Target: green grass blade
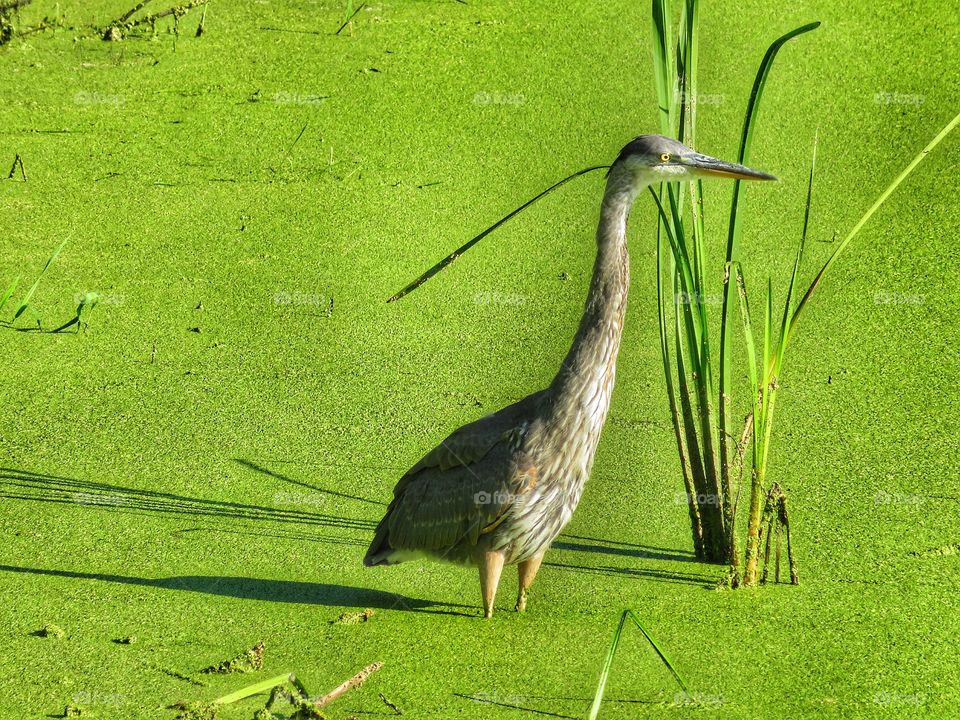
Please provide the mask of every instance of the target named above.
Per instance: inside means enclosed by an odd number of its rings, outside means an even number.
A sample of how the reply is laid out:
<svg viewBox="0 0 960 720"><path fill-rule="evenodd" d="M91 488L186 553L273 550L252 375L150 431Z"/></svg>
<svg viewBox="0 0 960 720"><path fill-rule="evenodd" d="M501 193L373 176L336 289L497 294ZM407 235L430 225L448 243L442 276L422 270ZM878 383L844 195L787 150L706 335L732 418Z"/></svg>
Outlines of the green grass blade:
<svg viewBox="0 0 960 720"><path fill-rule="evenodd" d="M686 127L689 120L688 113L690 106L686 99L687 87L689 76L688 55L689 37L688 3L682 0L675 51L676 62L675 66L676 96L672 98L677 114L677 131L676 138L681 142L685 142Z"/></svg>
<svg viewBox="0 0 960 720"><path fill-rule="evenodd" d="M40 282L44 274L55 260L67 242L65 239L54 251L48 259L40 274L25 295L13 318L15 321L28 308L30 301Z"/></svg>
<svg viewBox="0 0 960 720"><path fill-rule="evenodd" d="M646 630L632 610L628 610L630 618L635 624L653 648L669 671L673 676L684 693L689 695L688 687L672 663L647 630Z"/></svg>
<svg viewBox="0 0 960 720"><path fill-rule="evenodd" d="M673 254L674 259L681 276L681 292L692 302L696 297L696 288L688 255L682 238L678 238L659 197L652 187L648 189L656 204L662 224L667 235ZM699 376L701 372L700 359L700 339L697 326L693 322L693 317L690 311L691 303L687 302L682 307L685 323L685 333L689 350L691 355L692 371ZM679 304L675 303L678 314L681 310Z"/></svg>
<svg viewBox="0 0 960 720"><path fill-rule="evenodd" d="M730 315L734 292L728 271L724 278L720 328L719 353L719 435L725 483L728 479L729 465L731 457L729 442L731 422L730 411L732 404L731 334ZM796 28L775 40L768 48L757 71L745 114L738 156L740 163L747 164L750 153L756 119L766 82L773 63L782 47L792 39L819 27L820 22L813 22ZM728 235L725 262L725 267L729 269L736 259L741 229L739 206L741 181L735 180L728 224Z"/></svg>
<svg viewBox="0 0 960 720"><path fill-rule="evenodd" d="M690 145L694 147L696 140L696 121L699 54L699 0L687 0L687 42L688 46L685 67L687 74L687 100L692 99L687 132L687 139Z"/></svg>
<svg viewBox="0 0 960 720"><path fill-rule="evenodd" d="M676 417L676 401L671 369L669 338L667 327L667 307L664 300L665 287L663 280L663 257L665 250L663 240L664 231L657 221L657 296L658 322L662 360L667 388L668 398L672 414Z"/></svg>
<svg viewBox="0 0 960 720"><path fill-rule="evenodd" d="M773 314L772 305L772 280L768 278L766 301L766 305L764 317L764 335L763 358L764 362L763 367L765 368L769 367L768 363L772 355L772 318ZM764 384L768 382L769 378L766 374L763 376Z"/></svg>
<svg viewBox="0 0 960 720"><path fill-rule="evenodd" d="M218 698L213 701L212 705L221 705L230 704L254 695L271 690L275 686L282 685L290 680L292 673L287 673L247 686L227 695Z"/></svg>
<svg viewBox="0 0 960 720"><path fill-rule="evenodd" d="M818 28L821 22L817 21L803 25L785 34L773 42L767 50L760 64L748 102L741 137L738 159L741 164L748 164L756 118L766 81L774 60L782 47L793 38ZM741 181L735 179L728 232L728 247L727 262L732 261L740 234L740 225L738 211Z"/></svg>
<svg viewBox="0 0 960 720"><path fill-rule="evenodd" d="M735 270L735 280L739 295L740 302L739 304L744 335L744 339L751 385L753 389L754 423L756 429L756 422L759 416L759 408L757 398L758 383L755 345L747 291L741 265L737 263L728 264L731 272Z"/></svg>
<svg viewBox="0 0 960 720"><path fill-rule="evenodd" d="M629 611L625 610L622 615L618 625L616 629L603 666L598 684L593 701L588 716L588 720L595 720L598 716L601 705L606 684L608 680L616 652L627 617Z"/></svg>
<svg viewBox="0 0 960 720"><path fill-rule="evenodd" d="M685 305L682 310L680 305L675 304L674 341L677 373L678 393L683 421L683 427L690 456L692 478L698 494L706 491L705 473L702 458L703 457L697 432L698 421L693 408L693 392L690 387L688 379L693 370L688 370L686 358L690 355L691 350L684 351L684 337L689 341L689 314ZM673 281L674 298L679 295L679 273L674 272Z"/></svg>
<svg viewBox="0 0 960 720"><path fill-rule="evenodd" d="M802 233L793 268L784 305L784 309L781 322L779 346L774 357L773 366L770 370L774 377L779 377L789 338L793 307L793 298L797 277L802 260L808 231L810 211L812 202L812 189L816 163L818 140L819 136L815 135L813 151L809 173Z"/></svg>
<svg viewBox="0 0 960 720"><path fill-rule="evenodd" d="M669 0L652 0L652 17L654 78L659 111L658 115L661 133L668 136L673 136L674 99L673 94L673 65L671 60L670 19Z"/></svg>
<svg viewBox="0 0 960 720"><path fill-rule="evenodd" d="M803 310L831 266L874 214L897 188L913 171L917 166L960 122L960 114L957 114L937 135L907 166L884 191L873 205L869 208L839 245L821 269L801 300L793 314L791 325L792 332Z"/></svg>
<svg viewBox="0 0 960 720"><path fill-rule="evenodd" d="M609 169L609 165L603 165L582 169L562 179L512 211L492 225L468 241L448 255L388 299L387 303L395 302L419 287L435 275L442 271L468 250L485 237L512 218L539 200L571 180L596 170Z"/></svg>
<svg viewBox="0 0 960 720"><path fill-rule="evenodd" d="M695 287L689 257L682 239L675 234L675 226L673 226L659 197L653 187L649 187L648 189L657 207L662 224L666 231L673 255L681 274L682 280L681 288L685 292L691 293L695 291Z"/></svg>
<svg viewBox="0 0 960 720"><path fill-rule="evenodd" d="M759 430L766 432L767 411L770 394L770 387L772 379L770 374L771 362L773 354L772 320L773 316L772 292L772 280L768 278L766 305L764 316L764 330L763 363L761 367L761 375L762 389L760 401L760 415L755 420L755 424L759 424Z"/></svg>
<svg viewBox="0 0 960 720"><path fill-rule="evenodd" d="M0 312L3 308L10 299L16 290L19 284L20 276L18 276L11 284L3 294L0 298Z"/></svg>
<svg viewBox="0 0 960 720"><path fill-rule="evenodd" d="M657 295L658 321L662 361L669 406L686 487L690 489L692 481L688 465L686 448L683 438L683 430L678 407L677 392L674 384L670 348L670 336L667 327L667 306L663 299L666 289L663 280L663 258L665 251L663 240L663 234L658 221L657 246Z"/></svg>
<svg viewBox="0 0 960 720"><path fill-rule="evenodd" d="M711 479L711 490L722 500L723 522L725 526L732 525L729 479L727 468L729 452L726 442L720 442L723 406L717 403L717 389L714 383L714 369L711 355L710 326L707 299L708 294L705 278L707 274L702 183L697 179L688 185L692 220L691 227L695 308L699 327L699 371L697 375L698 395L704 451L703 462L707 476ZM679 68L680 77L682 120L680 126L683 142L694 147L696 142L699 47L699 0L684 0L681 28L682 63Z"/></svg>
<svg viewBox="0 0 960 720"><path fill-rule="evenodd" d="M637 617L631 610L627 609L622 614L604 662L597 688L588 716L588 720L596 720L602 703L605 687L611 671L613 662L626 621L629 617L632 621L636 625L665 665L685 694L690 695L686 684L669 659L650 634L643 626Z"/></svg>
<svg viewBox="0 0 960 720"><path fill-rule="evenodd" d="M759 542L760 497L762 490L764 451L761 430L762 419L761 404L762 385L758 383L758 366L746 285L740 263L727 264L729 274L736 273L736 284L740 300L739 305L743 328L752 392L753 421L752 426L753 469L751 483L746 550L742 583L748 586L756 583L756 567Z"/></svg>

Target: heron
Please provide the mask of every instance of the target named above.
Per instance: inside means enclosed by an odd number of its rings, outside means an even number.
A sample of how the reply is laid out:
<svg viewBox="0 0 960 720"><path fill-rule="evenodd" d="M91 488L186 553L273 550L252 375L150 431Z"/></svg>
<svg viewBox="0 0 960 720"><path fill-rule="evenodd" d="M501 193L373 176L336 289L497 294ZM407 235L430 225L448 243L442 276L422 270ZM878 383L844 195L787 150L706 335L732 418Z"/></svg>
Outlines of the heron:
<svg viewBox="0 0 960 720"><path fill-rule="evenodd" d="M625 145L608 171L600 211L595 262L581 321L560 369L548 387L452 432L401 477L363 561L366 566L391 565L421 557L478 567L484 617L491 618L503 566L517 564L519 585L515 611L525 611L530 588L547 550L571 518L582 496L610 405L628 297L629 271L626 222L639 192L660 181L691 181L705 176L750 180L774 180L773 175L699 153L673 139L660 135L640 135Z"/></svg>

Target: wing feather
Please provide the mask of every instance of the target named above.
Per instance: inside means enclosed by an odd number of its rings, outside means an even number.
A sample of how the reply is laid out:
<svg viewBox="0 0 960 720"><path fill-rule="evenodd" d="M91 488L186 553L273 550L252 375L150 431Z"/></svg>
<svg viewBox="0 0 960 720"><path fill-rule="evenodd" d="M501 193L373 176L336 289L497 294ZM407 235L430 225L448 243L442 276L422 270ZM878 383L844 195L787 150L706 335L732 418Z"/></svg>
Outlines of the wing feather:
<svg viewBox="0 0 960 720"><path fill-rule="evenodd" d="M465 542L475 546L481 534L503 521L509 512L516 492L524 487L524 470L517 467L515 456L527 422L531 419L544 392L540 391L500 411L459 428L428 453L401 478L394 491L394 498L378 528L365 560L368 565L391 562L391 552L399 550L445 552Z"/></svg>

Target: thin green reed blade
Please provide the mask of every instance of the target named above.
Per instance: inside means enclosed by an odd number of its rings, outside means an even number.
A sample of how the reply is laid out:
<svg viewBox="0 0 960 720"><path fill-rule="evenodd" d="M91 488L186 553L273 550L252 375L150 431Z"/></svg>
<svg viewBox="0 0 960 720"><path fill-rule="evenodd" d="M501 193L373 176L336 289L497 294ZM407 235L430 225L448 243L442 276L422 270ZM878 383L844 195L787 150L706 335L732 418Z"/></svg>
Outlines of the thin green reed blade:
<svg viewBox="0 0 960 720"><path fill-rule="evenodd" d="M653 648L672 675L682 690L689 695L689 691L685 682L669 659L651 635L640 622L636 615L632 610L628 610L627 612L632 620Z"/></svg>
<svg viewBox="0 0 960 720"><path fill-rule="evenodd" d="M658 224L656 251L657 255L657 290L658 324L662 362L672 423L685 487L688 497L688 508L690 515L692 532L695 539L702 535L697 507L694 499L697 494L684 435L686 418L682 421L677 389L673 381L670 347L670 338L667 328L666 316L667 312L664 301L665 288L664 283L664 261L667 250L663 241L664 232ZM698 557L702 555L702 547L698 546L695 550ZM671 261L671 269L676 266ZM671 272L674 277L677 273Z"/></svg>
<svg viewBox="0 0 960 720"><path fill-rule="evenodd" d="M586 168L578 171L562 179L512 211L492 225L468 241L448 255L388 299L387 304L398 300L419 287L451 264L468 250L499 227L534 203L573 179L597 170L608 169L609 165L600 165Z"/></svg>
<svg viewBox="0 0 960 720"><path fill-rule="evenodd" d="M818 133L815 135L811 163L809 172L802 233L793 268L784 305L780 331L779 346L774 356L773 367L769 370L775 378L779 378L790 333L793 305L793 297L798 273L802 261L809 224L809 219L812 200L812 189L815 172L818 142Z"/></svg>
<svg viewBox="0 0 960 720"><path fill-rule="evenodd" d="M675 387L679 403L679 414L675 417L683 419L675 429L679 448L685 444L686 453L681 449L681 463L683 472L687 472L686 458L689 462L689 479L698 494L712 492L707 486L703 456L697 434L698 420L692 404L692 395L702 398L698 388L696 393L692 393L688 381L689 376L701 381L703 374L699 362L697 327L693 320L690 304L690 296L696 292L688 256L683 243L679 242L657 192L652 187L648 189L657 207L661 226L671 247L673 264L671 274L673 283L674 339L677 385L673 386L672 372L665 364L665 375L668 387ZM666 330L665 305L662 301L658 307L661 314L660 322ZM698 547L699 554L703 547Z"/></svg>
<svg viewBox="0 0 960 720"><path fill-rule="evenodd" d="M764 323L763 364L761 368L762 388L762 395L760 425L764 432L766 431L767 413L771 396L771 385L772 379L770 373L771 361L773 354L773 300L772 279L768 277Z"/></svg>
<svg viewBox="0 0 960 720"><path fill-rule="evenodd" d="M689 293L695 290L691 265L685 246L676 235L658 194L653 188L649 187L648 189L656 204L660 219L667 235L674 258L682 277L682 290Z"/></svg>
<svg viewBox="0 0 960 720"><path fill-rule="evenodd" d="M689 72L688 55L690 36L689 30L688 7L686 0L682 0L675 54L676 61L675 66L676 92L672 99L677 115L677 140L686 143L686 130L688 121L687 112L690 108L686 100L688 89Z"/></svg>
<svg viewBox="0 0 960 720"><path fill-rule="evenodd" d="M735 179L729 218L725 266L727 270L724 280L722 303L719 354L719 396L720 400L719 421L719 437L721 448L721 463L725 487L729 485L731 405L732 362L730 346L731 330L729 321L730 307L733 300L733 289L729 274L730 264L735 261L741 230L739 208L741 181ZM769 46L759 66L747 105L741 137L738 159L741 164L748 164L756 118L766 81L773 63L781 48L792 39L819 27L820 22L812 22L796 28L777 39Z"/></svg>
<svg viewBox="0 0 960 720"><path fill-rule="evenodd" d="M696 136L696 110L699 47L699 3L695 0L685 0L684 12L685 48L684 64L685 88L685 97L681 97L681 101L685 102L688 106L687 115L688 120L684 136L688 145L695 148Z"/></svg>
<svg viewBox="0 0 960 720"><path fill-rule="evenodd" d="M756 356L756 352L749 306L748 295L742 268L738 261L727 265L728 272L735 271L735 281L740 300L739 304L744 336L744 340L747 357L748 369L753 398L752 404L754 412L754 438L757 434L756 429L760 414L758 388L758 380Z"/></svg>
<svg viewBox="0 0 960 720"><path fill-rule="evenodd" d="M613 662L623 629L625 625L627 617L627 611L624 611L614 633L612 641L605 659L596 691L588 716L588 720L595 720L598 716L603 697L604 692L612 667Z"/></svg>
<svg viewBox="0 0 960 720"><path fill-rule="evenodd" d="M697 292L689 257L681 237L676 234L656 191L651 186L648 189L657 206L661 222L669 240L675 262L680 273L681 285L681 293L674 293L674 306L677 313L683 312L685 327L685 331L691 363L691 369L698 377L702 377L699 342L699 327L693 320L690 306L692 296Z"/></svg>
<svg viewBox="0 0 960 720"><path fill-rule="evenodd" d="M678 140L692 146L695 142L697 108L696 103L698 52L698 0L684 0L681 17L678 47L678 81L680 90L678 100L681 118L678 129ZM698 353L701 379L708 395L712 395L712 383L710 363L708 317L705 301L706 294L704 263L705 259L703 218L702 213L702 184L698 181L689 183L692 218L692 239L693 243L692 268L693 287L690 299L696 311L698 326Z"/></svg>
<svg viewBox="0 0 960 720"><path fill-rule="evenodd" d="M674 123L673 96L673 66L671 60L670 25L669 0L652 0L652 17L654 77L658 102L660 131L663 135L672 136Z"/></svg>
<svg viewBox="0 0 960 720"><path fill-rule="evenodd" d="M689 339L689 330L682 331L680 307L675 305L674 322L674 344L676 351L676 365L678 389L683 428L686 444L690 451L689 456L692 482L696 491L695 496L709 492L700 441L697 434L698 421L694 409L695 391L691 389L688 379L692 372L688 372L687 364L685 360L690 354L684 351L684 335ZM674 273L674 296L679 295L678 281L679 277L678 273ZM683 320L689 320L689 313L685 313Z"/></svg>
<svg viewBox="0 0 960 720"><path fill-rule="evenodd" d="M661 356L664 372L670 410L682 463L686 477L686 467L682 460L685 455L681 433L680 422L676 393L671 370L671 359L669 339L666 323L666 309L664 305L664 300L663 263L665 250L663 240L664 233L658 222L657 243L656 247L657 255L657 287L658 325L660 340Z"/></svg>
<svg viewBox="0 0 960 720"><path fill-rule="evenodd" d="M748 103L741 138L738 159L741 164L748 164L754 129L754 120L757 113L767 78L773 62L783 45L795 37L818 28L821 23L817 21L799 27L785 34L772 43L766 52L757 73ZM741 180L734 181L734 189L731 207L728 240L728 262L732 260L740 234L738 210Z"/></svg>
<svg viewBox="0 0 960 720"><path fill-rule="evenodd" d="M3 308L10 299L16 290L19 284L20 276L17 276L0 298L0 310L4 309Z"/></svg>
<svg viewBox="0 0 960 720"><path fill-rule="evenodd" d="M603 698L604 691L611 671L613 662L627 619L631 619L645 637L685 694L690 695L686 684L669 659L650 634L631 610L627 609L622 614L604 662L594 699L588 714L588 720L594 720L598 717Z"/></svg>
<svg viewBox="0 0 960 720"><path fill-rule="evenodd" d="M792 333L803 310L829 269L867 222L897 188L912 172L918 165L960 122L960 114L958 114L944 127L892 182L860 219L838 246L818 273L801 300L793 314L790 331Z"/></svg>
<svg viewBox="0 0 960 720"><path fill-rule="evenodd" d="M685 41L683 92L680 99L685 109L686 123L681 141L695 148L696 138L697 114L698 25L699 7L697 0L685 0L684 11L684 28ZM702 184L698 179L689 184L693 222L694 260L694 271L698 289L702 293L705 289L705 277L704 225L702 213ZM701 307L704 344L707 339L706 327L707 321L705 308Z"/></svg>
<svg viewBox="0 0 960 720"><path fill-rule="evenodd" d="M47 261L40 274L24 296L13 318L15 321L28 307L31 299L45 273L57 257L67 242L66 238L53 252Z"/></svg>
<svg viewBox="0 0 960 720"><path fill-rule="evenodd" d="M768 278L766 301L766 306L764 320L764 341L763 352L764 368L768 367L768 361L772 354L772 293L772 279ZM763 378L765 385L769 380L768 375L764 374Z"/></svg>
<svg viewBox="0 0 960 720"><path fill-rule="evenodd" d="M689 349L691 375L690 380L695 389L696 417L689 431L698 432L703 451L690 461L702 467L704 486L700 490L724 498L723 517L729 516L725 486L717 472L718 462L716 389L714 385L707 300L705 235L702 211L702 185L696 181L681 193L678 183L669 183L670 207L678 243L692 269L683 289L685 326L684 339ZM689 145L695 144L697 117L698 26L699 6L698 0L681 0L680 24L677 32L675 82L671 108L676 118L676 138ZM692 215L690 246L684 228L684 200L689 200Z"/></svg>
<svg viewBox="0 0 960 720"><path fill-rule="evenodd" d="M245 687L224 696L218 698L212 701L212 705L224 705L233 703L251 696L265 692L276 686L281 685L289 681L293 677L292 673L286 673L256 683Z"/></svg>
<svg viewBox="0 0 960 720"><path fill-rule="evenodd" d="M781 48L792 39L819 27L821 22L817 21L799 27L785 34L773 42L766 51L757 72L748 102L741 137L738 159L741 164L747 164L751 148L756 116L771 67ZM740 217L738 213L741 181L735 179L729 219L726 264L734 261L741 232ZM721 346L721 365L729 369L729 358L723 346L728 335L726 324L728 313L728 304L731 297L732 288L727 282L722 312ZM723 385L728 374L721 371L721 385Z"/></svg>

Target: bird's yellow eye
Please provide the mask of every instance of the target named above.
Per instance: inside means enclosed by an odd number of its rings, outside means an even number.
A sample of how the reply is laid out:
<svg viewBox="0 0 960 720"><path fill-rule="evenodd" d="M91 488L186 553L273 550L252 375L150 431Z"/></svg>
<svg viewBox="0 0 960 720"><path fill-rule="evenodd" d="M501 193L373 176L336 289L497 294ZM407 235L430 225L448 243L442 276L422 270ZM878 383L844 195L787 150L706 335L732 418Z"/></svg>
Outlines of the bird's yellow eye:
<svg viewBox="0 0 960 720"><path fill-rule="evenodd" d="M669 161L671 157L669 153L662 153L660 156L660 160L664 163Z"/></svg>

